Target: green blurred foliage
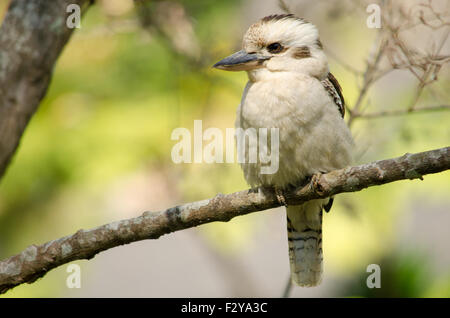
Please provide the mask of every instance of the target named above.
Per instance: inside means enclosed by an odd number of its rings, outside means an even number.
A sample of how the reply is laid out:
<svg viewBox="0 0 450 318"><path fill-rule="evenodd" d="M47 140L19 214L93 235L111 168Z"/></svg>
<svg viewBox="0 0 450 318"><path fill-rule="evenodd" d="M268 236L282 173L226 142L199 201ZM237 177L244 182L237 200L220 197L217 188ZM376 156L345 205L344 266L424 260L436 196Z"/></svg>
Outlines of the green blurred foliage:
<svg viewBox="0 0 450 318"><path fill-rule="evenodd" d="M423 253L415 251L393 250L391 254L385 255L375 263L380 266L381 279L380 288L367 288L367 283L368 275L374 272L365 273L354 279L350 279L340 286L338 292L339 296L348 297L404 298L427 297L450 297L449 278L446 273L438 278L433 275L432 266L429 261L429 257Z"/></svg>
<svg viewBox="0 0 450 318"><path fill-rule="evenodd" d="M236 28L241 1L183 1L185 7L194 20L194 27L202 49L207 50L211 60L202 61L204 67L196 68L186 59L175 53L158 34L151 34L139 28L117 32L108 32L110 23L136 18L133 10L116 17L107 16L99 5L93 6L83 19L82 28L75 33L59 60L47 95L26 130L17 153L0 185L0 259L14 254L31 244L38 244L72 233L80 228L87 228L111 221L105 210L105 190L111 184L137 171L173 171L175 203L204 199L219 193L238 191L247 187L237 164L209 164L175 165L171 159L171 149L175 142L170 139L172 129L184 126L192 131L194 119L203 119L203 129L210 127L228 128L234 126L235 113L246 78L246 74L226 74L209 68L216 60L234 51L240 40ZM396 228L408 211L411 197L450 206L448 196L450 177L448 173L426 177L424 182L402 182L374 188L358 193L342 195L337 199L332 213L325 216L324 243L328 273L343 277L358 270L362 276L355 282L349 279L339 292L343 296L379 297L449 296L450 284L447 273L437 275L426 271L427 262L417 253L396 255L391 247L396 238ZM378 138L370 144L362 144L360 161L369 161L447 146L450 140L450 115L445 112L357 122L353 130L357 140L376 134ZM225 254L247 248L246 241L260 225L260 219L249 216L224 224L210 224L199 229L213 247ZM61 268L50 273L39 284L18 287L6 296L52 296L62 294L65 271ZM380 291L363 289L366 274L363 269L377 258L383 269L383 287ZM361 38L361 46L371 40L361 30L344 21L333 31L348 30L348 35L340 37L340 47L352 47L355 37ZM337 64L331 63L331 69L342 84L346 98L351 102L356 98L357 89L352 83L350 74ZM392 99L392 105L406 105L411 92L399 91ZM361 49L349 52L355 60L361 60L366 51ZM376 103L377 89L370 98Z"/></svg>

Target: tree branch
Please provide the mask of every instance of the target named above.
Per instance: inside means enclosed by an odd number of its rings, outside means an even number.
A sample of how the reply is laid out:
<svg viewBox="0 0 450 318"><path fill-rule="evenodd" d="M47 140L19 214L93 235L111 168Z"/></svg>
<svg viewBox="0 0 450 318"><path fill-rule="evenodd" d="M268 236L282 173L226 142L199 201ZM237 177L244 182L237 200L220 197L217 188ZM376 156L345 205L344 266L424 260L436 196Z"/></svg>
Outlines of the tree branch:
<svg viewBox="0 0 450 318"><path fill-rule="evenodd" d="M0 30L0 178L2 177L19 144L20 139L31 117L38 107L46 92L49 85L54 65L63 48L74 30L66 26L66 9L69 4L78 4L82 9L88 0L59 0L55 1L41 0L12 0Z"/></svg>
<svg viewBox="0 0 450 318"><path fill-rule="evenodd" d="M74 234L38 246L33 244L20 253L0 262L0 293L4 293L15 286L25 283L31 283L43 276L52 269L69 262L80 259L90 259L100 252L114 247L133 242L148 239L156 239L165 234L216 221L228 221L237 216L280 206L273 189L260 188L256 190L247 190L225 195L220 194L211 199L180 205L160 212L144 212L140 217L118 221L88 230L80 230ZM285 193L286 202L291 205L298 204L314 199L325 198L340 193L358 191L368 187L392 182L397 180L422 178L423 175L440 172L450 169L450 147L425 152L405 155L400 157L342 169L323 174L303 186Z"/></svg>
<svg viewBox="0 0 450 318"><path fill-rule="evenodd" d="M450 105L439 105L437 106L432 106L416 107L412 109L399 110L389 111L383 111L370 113L366 113L358 114L353 117L356 119L358 118L367 119L385 117L400 116L411 113L416 113L433 112L450 110Z"/></svg>

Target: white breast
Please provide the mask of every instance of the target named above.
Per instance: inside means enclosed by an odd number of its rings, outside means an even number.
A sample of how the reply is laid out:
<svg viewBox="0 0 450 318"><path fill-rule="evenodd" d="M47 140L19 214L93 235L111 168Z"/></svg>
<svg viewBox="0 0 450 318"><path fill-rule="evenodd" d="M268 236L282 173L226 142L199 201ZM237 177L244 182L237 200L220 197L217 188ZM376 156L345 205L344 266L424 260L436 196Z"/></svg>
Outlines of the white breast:
<svg viewBox="0 0 450 318"><path fill-rule="evenodd" d="M242 164L246 180L253 186L262 185L274 185L282 187L290 183L294 185L306 177L318 172L324 172L344 167L351 163L351 153L353 142L350 132L340 114L337 107L327 93L320 82L316 78L284 72L280 72L277 76L266 80L247 83L241 103L237 111L236 127L245 129L250 128L279 128L279 151L280 155L278 171L272 175L261 174L260 163L252 164Z"/></svg>

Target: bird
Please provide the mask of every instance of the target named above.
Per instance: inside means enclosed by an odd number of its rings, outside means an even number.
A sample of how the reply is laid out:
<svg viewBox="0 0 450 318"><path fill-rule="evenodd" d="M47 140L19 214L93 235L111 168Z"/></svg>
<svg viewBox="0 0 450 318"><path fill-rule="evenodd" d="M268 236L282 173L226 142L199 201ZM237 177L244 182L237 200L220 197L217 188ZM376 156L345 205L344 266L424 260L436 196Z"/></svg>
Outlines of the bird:
<svg viewBox="0 0 450 318"><path fill-rule="evenodd" d="M261 173L262 161L240 163L247 183L253 187L271 187L275 189L280 203L286 206L288 247L291 281L300 287L311 287L319 285L322 280L323 266L322 233L323 209L327 212L331 209L333 198L311 200L299 205L286 205L284 192L330 171L349 166L353 159L354 140L348 126L343 118L345 113L345 103L341 87L330 71L327 58L322 45L317 27L304 19L291 14L274 14L265 17L252 24L244 34L241 50L217 62L213 67L221 70L232 71L247 71L248 81L244 89L241 101L237 109L235 127L244 129L278 128L279 147L278 154L279 167L276 172L269 174Z"/></svg>

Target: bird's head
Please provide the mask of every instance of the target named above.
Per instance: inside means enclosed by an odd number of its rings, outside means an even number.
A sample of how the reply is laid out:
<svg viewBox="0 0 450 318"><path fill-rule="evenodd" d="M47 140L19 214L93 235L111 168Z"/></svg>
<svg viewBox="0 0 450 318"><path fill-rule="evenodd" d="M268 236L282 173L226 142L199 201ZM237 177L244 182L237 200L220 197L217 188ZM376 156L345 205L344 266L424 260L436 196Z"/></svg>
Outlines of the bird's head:
<svg viewBox="0 0 450 318"><path fill-rule="evenodd" d="M251 26L244 35L243 44L243 49L223 59L214 65L215 68L231 71L248 71L250 79L267 78L278 72L294 72L316 77L321 78L327 77L328 69L328 63L320 42L317 28L312 24L290 14L285 14L281 15L273 15L265 17Z"/></svg>

